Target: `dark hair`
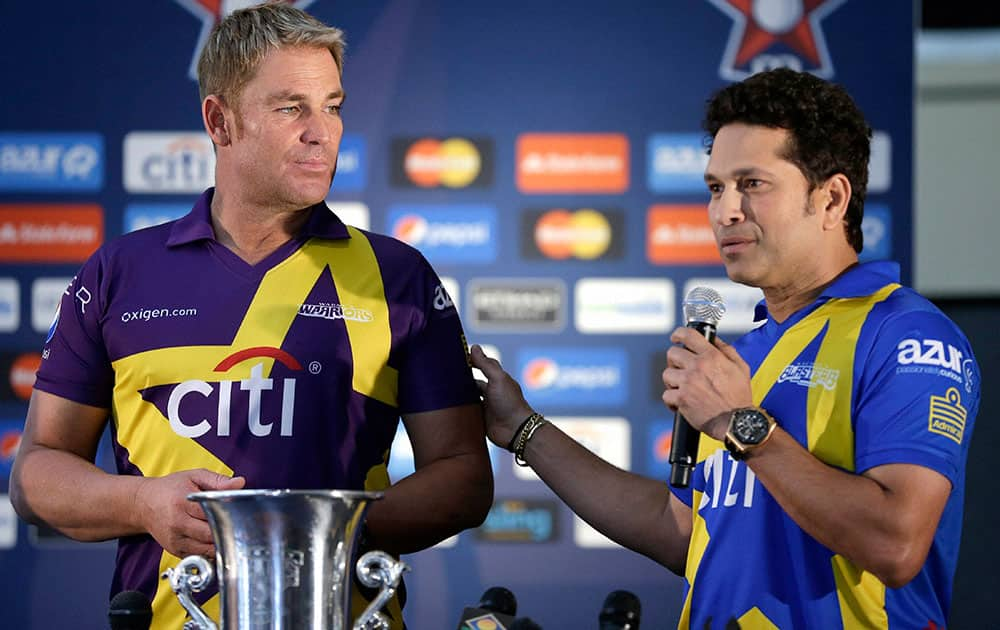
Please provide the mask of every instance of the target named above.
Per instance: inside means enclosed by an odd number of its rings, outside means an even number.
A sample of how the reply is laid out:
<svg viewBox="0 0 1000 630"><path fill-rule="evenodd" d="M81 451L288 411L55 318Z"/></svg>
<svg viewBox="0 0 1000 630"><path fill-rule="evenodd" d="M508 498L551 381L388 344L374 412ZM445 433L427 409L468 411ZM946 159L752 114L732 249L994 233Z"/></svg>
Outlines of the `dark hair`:
<svg viewBox="0 0 1000 630"><path fill-rule="evenodd" d="M850 182L852 191L844 221L848 243L859 253L864 246L861 228L868 178L871 130L860 110L843 87L807 73L783 68L756 74L741 82L727 86L712 96L708 103L703 127L710 134L709 147L720 129L725 125L739 123L784 129L789 132L790 138L783 157L797 166L809 182L812 190L837 173L843 173Z"/></svg>

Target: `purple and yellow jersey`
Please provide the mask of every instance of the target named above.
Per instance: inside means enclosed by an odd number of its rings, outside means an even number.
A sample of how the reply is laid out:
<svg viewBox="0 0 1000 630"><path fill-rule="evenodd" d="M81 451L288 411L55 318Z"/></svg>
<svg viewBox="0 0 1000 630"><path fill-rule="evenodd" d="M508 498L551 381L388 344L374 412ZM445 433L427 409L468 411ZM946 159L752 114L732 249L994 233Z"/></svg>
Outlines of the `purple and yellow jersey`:
<svg viewBox="0 0 1000 630"><path fill-rule="evenodd" d="M815 303L780 324L769 321L737 341L735 347L751 368L754 402L770 412L780 425L821 461L856 475L877 466L898 463L916 464L935 470L949 479L953 487L922 571L906 586L894 590L809 536L783 510L744 463L733 460L720 442L703 437L690 490L673 492L693 509L693 529L685 573L686 595L679 628L721 629L734 619L743 630L810 628L943 628L947 619L961 531L965 462L980 395L980 373L965 335L925 298L898 284L898 265L882 262L858 265L841 276Z"/></svg>
<svg viewBox="0 0 1000 630"><path fill-rule="evenodd" d="M66 292L44 348L36 388L83 404L110 409L118 473L154 477L197 467L247 478L247 488L382 489L389 485L385 465L400 415L469 404L480 400L468 364L459 316L433 269L416 250L392 238L347 227L322 204L314 207L304 232L256 265L249 265L215 240L210 220L211 188L183 219L129 234L102 247L87 261ZM147 535L120 539L113 590L140 589L153 599L155 628L181 628L184 612L160 573L179 562ZM397 604L388 608L397 629L402 616ZM217 616L217 595L205 609Z"/></svg>

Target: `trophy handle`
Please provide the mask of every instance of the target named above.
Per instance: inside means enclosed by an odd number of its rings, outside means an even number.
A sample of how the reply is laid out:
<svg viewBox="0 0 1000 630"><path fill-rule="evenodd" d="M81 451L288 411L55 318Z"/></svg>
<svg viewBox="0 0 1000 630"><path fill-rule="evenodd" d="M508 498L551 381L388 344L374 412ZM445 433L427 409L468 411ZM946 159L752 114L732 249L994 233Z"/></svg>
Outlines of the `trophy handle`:
<svg viewBox="0 0 1000 630"><path fill-rule="evenodd" d="M384 552L376 550L365 553L358 561L356 565L357 574L361 583L370 588L380 588L381 590L354 624L353 630L389 630L390 626L387 618L380 611L387 602L393 597L404 572L410 570L407 565Z"/></svg>
<svg viewBox="0 0 1000 630"><path fill-rule="evenodd" d="M212 581L214 572L211 563L202 556L187 556L179 562L174 569L169 568L162 574L161 579L166 578L182 606L192 618L183 625L183 630L218 630L217 626L192 598L192 593L204 590Z"/></svg>

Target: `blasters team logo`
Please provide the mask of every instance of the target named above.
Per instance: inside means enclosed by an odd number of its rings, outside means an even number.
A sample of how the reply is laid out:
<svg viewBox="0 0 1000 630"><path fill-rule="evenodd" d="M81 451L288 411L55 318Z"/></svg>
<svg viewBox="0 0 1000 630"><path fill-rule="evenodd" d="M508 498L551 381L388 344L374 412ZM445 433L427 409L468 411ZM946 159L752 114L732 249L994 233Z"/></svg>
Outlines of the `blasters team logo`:
<svg viewBox="0 0 1000 630"><path fill-rule="evenodd" d="M759 72L780 67L785 67L808 72L824 78L832 78L834 71L821 25L822 20L847 0L708 0L734 20L720 69L720 76L726 80L738 81Z"/></svg>
<svg viewBox="0 0 1000 630"><path fill-rule="evenodd" d="M217 23L234 11L259 4L260 0L175 0L182 6L202 20L203 24L189 70L190 79L197 80L197 65L198 59L212 29ZM278 0L302 9L308 7L315 0Z"/></svg>

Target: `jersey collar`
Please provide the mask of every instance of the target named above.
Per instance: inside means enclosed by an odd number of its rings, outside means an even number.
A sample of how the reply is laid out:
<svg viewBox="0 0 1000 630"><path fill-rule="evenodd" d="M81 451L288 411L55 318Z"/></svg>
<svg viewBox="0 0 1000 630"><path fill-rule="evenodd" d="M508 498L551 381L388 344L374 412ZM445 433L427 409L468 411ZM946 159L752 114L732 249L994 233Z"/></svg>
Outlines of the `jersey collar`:
<svg viewBox="0 0 1000 630"><path fill-rule="evenodd" d="M888 284L900 282L900 268L898 263L891 261L872 261L854 265L837 277L821 294L814 304L821 303L834 298L849 298L869 296ZM755 322L769 318L765 301L761 300L755 308L754 318Z"/></svg>
<svg viewBox="0 0 1000 630"><path fill-rule="evenodd" d="M202 240L216 240L211 222L210 207L215 190L213 186L202 193L189 213L174 223L167 241L167 246L178 246ZM326 206L325 202L321 202L306 210L311 213L309 219L302 232L302 237L314 237L326 239L343 239L350 238L346 225Z"/></svg>

